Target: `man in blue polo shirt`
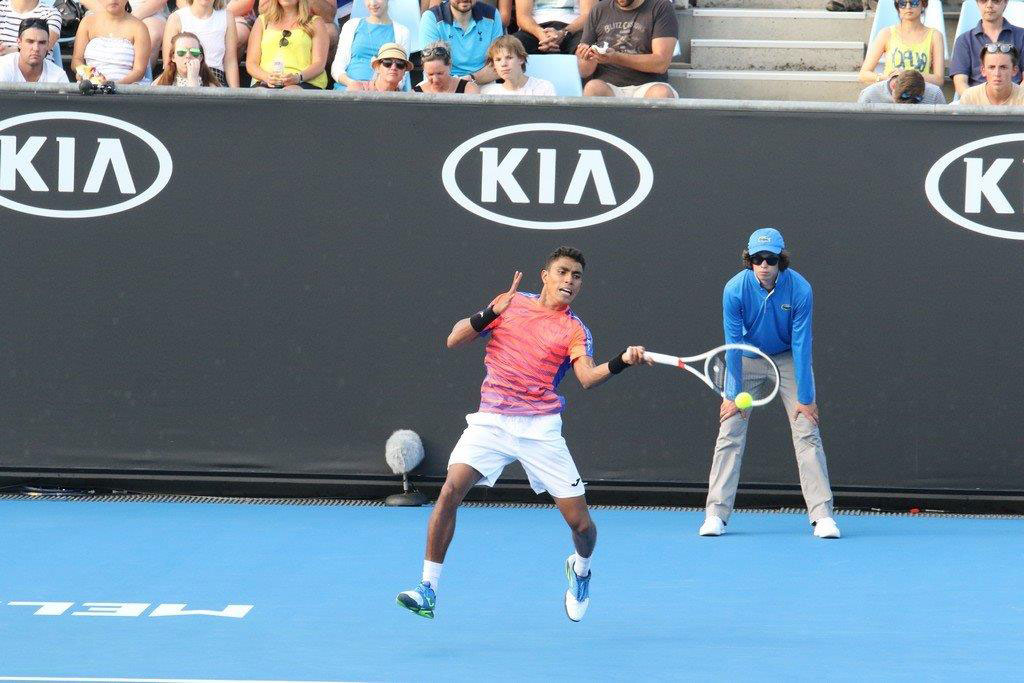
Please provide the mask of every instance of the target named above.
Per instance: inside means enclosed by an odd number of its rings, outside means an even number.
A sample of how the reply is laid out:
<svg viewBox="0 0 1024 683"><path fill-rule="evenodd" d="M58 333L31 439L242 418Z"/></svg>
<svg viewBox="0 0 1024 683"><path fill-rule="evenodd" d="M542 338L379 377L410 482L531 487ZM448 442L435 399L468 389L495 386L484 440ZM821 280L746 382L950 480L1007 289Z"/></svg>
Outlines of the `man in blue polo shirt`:
<svg viewBox="0 0 1024 683"><path fill-rule="evenodd" d="M422 13L420 29L420 37L423 45L441 39L450 45L452 58L452 74L456 76L467 76L479 84L491 82L496 78L493 69L484 65L487 52L492 42L504 33L500 16L495 8L482 2L471 0L446 0Z"/></svg>
<svg viewBox="0 0 1024 683"><path fill-rule="evenodd" d="M726 343L743 343L755 346L771 357L779 368L779 392L790 424L802 489L815 537L840 538L840 532L833 518L833 498L819 429L812 361L812 329L813 295L809 282L789 267L789 256L781 233L773 228L762 228L753 233L743 254L744 270L729 280L724 289L723 314ZM758 357L746 358L739 352L731 352L726 356L729 375L726 394L720 408L720 427L711 470L705 521L699 532L701 536L720 536L734 506L750 415L736 407L734 400L742 383L742 372L765 373L768 362Z"/></svg>
<svg viewBox="0 0 1024 683"><path fill-rule="evenodd" d="M980 56L983 46L992 43L1008 43L1015 46L1019 54L1024 54L1024 29L1011 24L1002 17L1008 5L1008 0L977 0L981 19L977 25L958 36L955 42L949 69L957 95L961 95L967 88L985 82L985 78L982 73ZM1014 83L1021 84L1021 74L1019 71L1013 78ZM969 3L975 0L964 0Z"/></svg>

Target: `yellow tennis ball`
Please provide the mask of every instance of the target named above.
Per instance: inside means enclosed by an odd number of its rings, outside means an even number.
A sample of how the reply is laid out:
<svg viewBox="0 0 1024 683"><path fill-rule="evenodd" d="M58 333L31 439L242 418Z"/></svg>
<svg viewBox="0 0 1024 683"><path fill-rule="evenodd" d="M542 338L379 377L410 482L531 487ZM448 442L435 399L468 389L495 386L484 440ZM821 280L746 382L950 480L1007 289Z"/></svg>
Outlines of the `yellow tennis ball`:
<svg viewBox="0 0 1024 683"><path fill-rule="evenodd" d="M751 408L753 404L753 399L750 393L744 392L740 392L735 398L734 402L737 408L741 410L746 410Z"/></svg>

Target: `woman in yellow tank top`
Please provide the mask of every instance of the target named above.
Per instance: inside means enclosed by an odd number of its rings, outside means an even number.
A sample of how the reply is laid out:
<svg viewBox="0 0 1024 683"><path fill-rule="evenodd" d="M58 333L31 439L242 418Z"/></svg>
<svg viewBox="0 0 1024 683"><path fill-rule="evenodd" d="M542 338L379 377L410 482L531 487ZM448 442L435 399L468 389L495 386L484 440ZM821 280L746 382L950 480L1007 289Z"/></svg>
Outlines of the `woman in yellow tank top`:
<svg viewBox="0 0 1024 683"><path fill-rule="evenodd" d="M328 78L325 69L329 44L329 36L322 20L311 12L308 0L269 0L266 12L261 14L253 27L248 40L246 66L255 87L321 89L326 88Z"/></svg>
<svg viewBox="0 0 1024 683"><path fill-rule="evenodd" d="M899 24L881 30L869 48L859 74L859 81L871 83L887 79L893 71L913 69L921 72L926 81L941 87L945 79L944 44L942 36L934 29L926 27L920 19L929 0L893 0L901 18ZM882 73L875 72L875 68L884 53L886 57Z"/></svg>

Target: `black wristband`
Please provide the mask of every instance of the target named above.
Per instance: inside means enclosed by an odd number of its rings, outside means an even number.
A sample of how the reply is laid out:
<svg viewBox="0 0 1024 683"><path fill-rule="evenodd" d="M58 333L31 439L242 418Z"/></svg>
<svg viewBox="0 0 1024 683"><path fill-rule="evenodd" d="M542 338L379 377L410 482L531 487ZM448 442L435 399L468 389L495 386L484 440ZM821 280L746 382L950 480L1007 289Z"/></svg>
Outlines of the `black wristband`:
<svg viewBox="0 0 1024 683"><path fill-rule="evenodd" d="M612 375L617 374L630 366L622 360L622 353L625 353L629 349L624 349L623 352L615 356L615 357L608 361L609 370Z"/></svg>
<svg viewBox="0 0 1024 683"><path fill-rule="evenodd" d="M486 309L470 317L469 321L474 330L478 333L483 332L490 323L497 319L498 315L494 311L492 306L488 306Z"/></svg>

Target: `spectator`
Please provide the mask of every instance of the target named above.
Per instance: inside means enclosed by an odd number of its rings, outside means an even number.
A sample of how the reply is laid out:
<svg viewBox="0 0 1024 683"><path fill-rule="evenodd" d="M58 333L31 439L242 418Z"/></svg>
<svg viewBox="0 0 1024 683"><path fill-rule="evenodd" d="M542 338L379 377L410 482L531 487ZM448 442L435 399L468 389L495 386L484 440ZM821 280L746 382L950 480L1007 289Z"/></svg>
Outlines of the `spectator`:
<svg viewBox="0 0 1024 683"><path fill-rule="evenodd" d="M425 44L442 39L450 45L452 58L452 73L457 76L469 76L477 85L494 81L494 71L484 65L487 51L491 43L503 34L503 26L494 7L473 0L445 0L422 14L419 37Z"/></svg>
<svg viewBox="0 0 1024 683"><path fill-rule="evenodd" d="M130 10L132 15L144 23L149 33L151 47L150 64L155 65L163 40L168 14L168 0L127 0L130 4Z"/></svg>
<svg viewBox="0 0 1024 683"><path fill-rule="evenodd" d="M205 57L205 51L199 37L189 32L183 32L174 36L170 43L170 58L165 61L166 67L160 77L153 82L153 86L217 87L221 87L222 83L214 71L207 63Z"/></svg>
<svg viewBox="0 0 1024 683"><path fill-rule="evenodd" d="M374 71L374 77L369 81L353 81L349 89L353 91L360 90L378 92L394 92L400 90L406 75L413 67L404 48L396 43L386 43L380 48L376 57L372 60L371 64Z"/></svg>
<svg viewBox="0 0 1024 683"><path fill-rule="evenodd" d="M982 64L982 75L985 82L971 87L964 91L957 104L968 105L995 106L1024 106L1024 88L1012 81L1019 76L1019 68L1020 54L1015 46L1009 43L993 43L982 47L979 58Z"/></svg>
<svg viewBox="0 0 1024 683"><path fill-rule="evenodd" d="M32 18L42 19L48 26L48 52L60 37L62 23L60 13L54 7L42 4L39 0L0 0L0 55L4 55L19 52L19 32L23 21Z"/></svg>
<svg viewBox="0 0 1024 683"><path fill-rule="evenodd" d="M83 64L93 68L108 81L124 84L142 82L146 76L151 52L150 32L145 23L126 11L124 0L95 0L94 8L81 20L75 39L71 68L76 71Z"/></svg>
<svg viewBox="0 0 1024 683"><path fill-rule="evenodd" d="M927 83L921 73L912 69L893 71L886 80L870 85L862 90L857 103L936 104L946 105L945 97L940 87L931 83Z"/></svg>
<svg viewBox="0 0 1024 683"><path fill-rule="evenodd" d="M556 96L555 88L550 81L525 75L524 70L527 59L527 53L522 43L514 36L503 36L494 41L488 51L486 63L493 68L498 79L502 79L502 83L492 82L482 87L479 93L487 95L523 95Z"/></svg>
<svg viewBox="0 0 1024 683"><path fill-rule="evenodd" d="M249 38L246 63L247 69L253 80L253 87L278 88L324 89L328 83L325 68L329 46L329 34L321 18L312 13L309 0L268 0L265 12L261 11Z"/></svg>
<svg viewBox="0 0 1024 683"><path fill-rule="evenodd" d="M466 79L456 78L451 75L451 55L449 46L443 41L436 41L425 46L421 52L421 61L424 78L422 82L413 87L414 92L429 93L458 93L475 94L479 92L479 87L474 83Z"/></svg>
<svg viewBox="0 0 1024 683"><path fill-rule="evenodd" d="M668 83L667 73L678 38L678 25L672 0L599 0L587 15L581 40L576 52L581 77L590 79L584 87L584 95L648 98L674 98L679 96Z"/></svg>
<svg viewBox="0 0 1024 683"><path fill-rule="evenodd" d="M212 71L222 86L239 87L237 33L234 19L225 7L225 0L186 0L188 4L184 7L175 11L167 20L162 56L165 69L171 62L172 44L181 33L187 33L198 37L201 43L203 63Z"/></svg>
<svg viewBox="0 0 1024 683"><path fill-rule="evenodd" d="M1024 29L1011 24L1003 18L1009 0L977 0L981 19L977 25L958 36L955 42L949 70L957 94L962 95L967 88L984 82L980 57L983 46L992 43L1009 43L1015 47L1018 55L1024 53ZM1013 82L1020 85L1021 79L1019 71Z"/></svg>
<svg viewBox="0 0 1024 683"><path fill-rule="evenodd" d="M922 13L928 4L928 0L893 0L900 17L900 24L881 29L869 48L859 74L860 82L871 83L885 81L897 69L911 69L920 72L928 82L941 87L945 79L944 48L943 38L939 32L924 25L921 20ZM882 73L877 73L875 69L884 52L887 56Z"/></svg>
<svg viewBox="0 0 1024 683"><path fill-rule="evenodd" d="M515 7L518 31L515 35L521 42L529 54L548 53L574 54L581 38L585 18L596 0L517 0Z"/></svg>
<svg viewBox="0 0 1024 683"><path fill-rule="evenodd" d="M19 26L16 42L18 52L4 55L0 59L0 82L11 83L33 83L37 82L68 83L69 79L63 69L47 58L50 48L50 25L46 20L36 17L23 19Z"/></svg>
<svg viewBox="0 0 1024 683"><path fill-rule="evenodd" d="M256 18L256 0L231 0L227 3L226 8L233 18L235 24L238 62L241 62L246 50L249 35Z"/></svg>
<svg viewBox="0 0 1024 683"><path fill-rule="evenodd" d="M408 55L411 50L410 32L406 27L395 23L389 17L389 0L364 0L369 14L365 19L352 18L342 27L337 50L331 69L331 75L340 87L348 87L352 81L369 81L375 76L371 63L384 43L396 43L402 46Z"/></svg>
<svg viewBox="0 0 1024 683"><path fill-rule="evenodd" d="M513 0L481 0L486 4L495 8L499 13L501 21L503 27L508 31L510 26L514 26L514 20L515 8ZM440 4L442 0L420 0L421 13Z"/></svg>

